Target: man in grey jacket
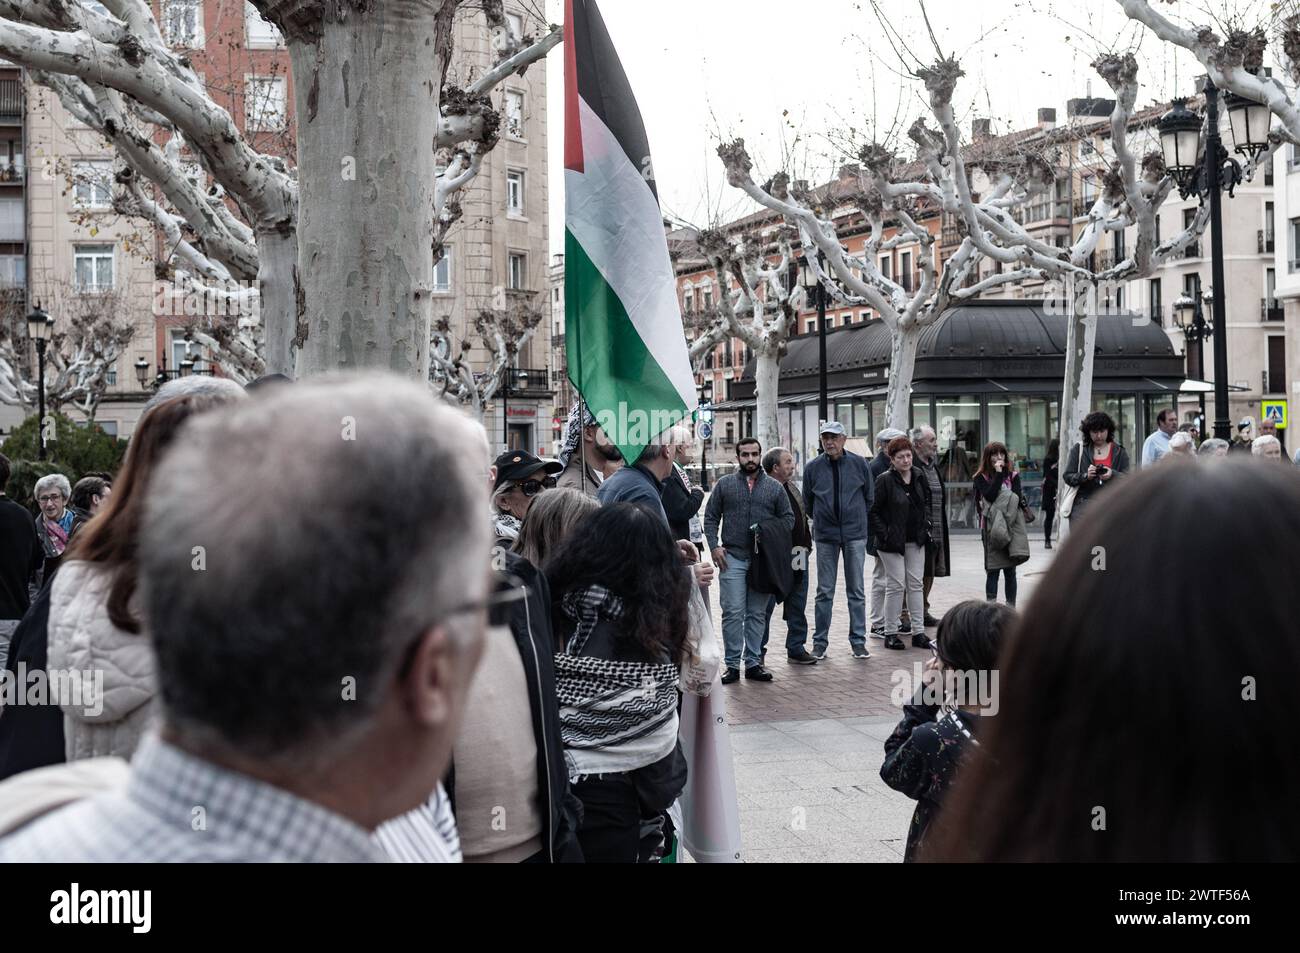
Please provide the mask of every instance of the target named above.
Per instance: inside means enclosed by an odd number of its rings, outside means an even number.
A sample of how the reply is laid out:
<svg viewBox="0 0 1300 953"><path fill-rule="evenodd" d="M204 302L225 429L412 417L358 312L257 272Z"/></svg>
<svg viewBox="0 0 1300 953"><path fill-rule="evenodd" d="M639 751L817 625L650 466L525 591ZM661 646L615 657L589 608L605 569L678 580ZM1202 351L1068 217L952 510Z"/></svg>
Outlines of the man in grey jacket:
<svg viewBox="0 0 1300 953"><path fill-rule="evenodd" d="M853 657L867 659L864 569L868 530L867 515L873 501L874 483L864 458L845 449L846 435L843 425L835 420L822 423L820 438L824 453L805 466L803 484L804 510L812 516L817 575L813 656L820 660L827 656L832 608L841 553L843 557L850 624L849 637Z"/></svg>
<svg viewBox="0 0 1300 953"><path fill-rule="evenodd" d="M720 596L726 668L722 684L731 684L739 680L739 667L743 657L746 679L769 682L774 678L763 666L761 645L766 623L766 610L770 595L749 589L748 571L753 545L753 526L769 518L782 518L791 532L794 527L794 515L782 484L762 471L760 464L761 446L754 437L744 437L737 444L738 471L717 480L708 501L704 523L705 537L720 571Z"/></svg>

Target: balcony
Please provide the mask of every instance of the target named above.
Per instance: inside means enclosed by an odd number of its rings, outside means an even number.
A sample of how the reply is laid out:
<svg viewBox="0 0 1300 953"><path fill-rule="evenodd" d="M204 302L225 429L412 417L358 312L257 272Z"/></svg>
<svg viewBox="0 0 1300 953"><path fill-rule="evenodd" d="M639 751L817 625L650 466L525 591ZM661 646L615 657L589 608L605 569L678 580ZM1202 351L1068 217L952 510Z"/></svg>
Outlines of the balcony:
<svg viewBox="0 0 1300 953"><path fill-rule="evenodd" d="M548 370L544 368L507 368L505 379L505 389L509 396L522 397L548 397L555 394Z"/></svg>
<svg viewBox="0 0 1300 953"><path fill-rule="evenodd" d="M1086 217L1097 200L1097 196L1076 197L1073 201L1072 206L1073 217L1076 218Z"/></svg>
<svg viewBox="0 0 1300 953"><path fill-rule="evenodd" d="M1270 253L1274 252L1275 248L1274 234L1272 230L1259 230L1257 233L1257 247L1259 253Z"/></svg>
<svg viewBox="0 0 1300 953"><path fill-rule="evenodd" d="M17 79L2 79L0 83L0 125L22 125L22 90L21 81Z"/></svg>
<svg viewBox="0 0 1300 953"><path fill-rule="evenodd" d="M1278 300L1274 298L1261 298L1261 321L1275 321L1280 322L1284 320L1284 312L1283 308Z"/></svg>
<svg viewBox="0 0 1300 953"><path fill-rule="evenodd" d="M1201 257L1200 241L1194 241L1187 246L1182 250L1172 256L1176 259L1184 259L1197 258Z"/></svg>
<svg viewBox="0 0 1300 953"><path fill-rule="evenodd" d="M944 227L941 231L941 247L951 247L960 245L963 239L962 233L955 227Z"/></svg>

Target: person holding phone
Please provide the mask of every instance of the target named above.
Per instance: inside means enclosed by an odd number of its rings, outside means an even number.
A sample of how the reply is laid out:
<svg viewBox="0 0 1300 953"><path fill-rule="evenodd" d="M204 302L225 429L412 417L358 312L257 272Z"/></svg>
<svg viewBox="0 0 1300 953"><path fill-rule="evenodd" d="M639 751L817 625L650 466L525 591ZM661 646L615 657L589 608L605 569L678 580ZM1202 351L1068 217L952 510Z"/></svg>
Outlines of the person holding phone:
<svg viewBox="0 0 1300 953"><path fill-rule="evenodd" d="M1129 471L1129 456L1127 450L1114 439L1116 421L1103 411L1093 411L1085 417L1080 428L1082 442L1072 447L1061 477L1067 484L1078 488L1069 517L1071 524L1076 523L1082 512L1090 506L1092 499L1111 485L1116 475Z"/></svg>
<svg viewBox="0 0 1300 953"><path fill-rule="evenodd" d="M999 573L1005 577L1005 597L1008 605L1015 606L1017 595L1016 567L1027 553L1028 539L1023 524L1033 521L1034 517L1025 500L1020 479L1006 446L999 441L992 441L983 449L980 465L972 481L972 495L975 500L984 551L986 576L986 599L994 602L997 596ZM989 531L989 511L997 502L1005 489L1015 498L1014 503L1006 512L1010 515L1023 514L1023 521L1018 515L1011 525L1011 532L1023 538L1023 545L1018 547L1022 558L1015 558L1011 539L997 545L991 538Z"/></svg>

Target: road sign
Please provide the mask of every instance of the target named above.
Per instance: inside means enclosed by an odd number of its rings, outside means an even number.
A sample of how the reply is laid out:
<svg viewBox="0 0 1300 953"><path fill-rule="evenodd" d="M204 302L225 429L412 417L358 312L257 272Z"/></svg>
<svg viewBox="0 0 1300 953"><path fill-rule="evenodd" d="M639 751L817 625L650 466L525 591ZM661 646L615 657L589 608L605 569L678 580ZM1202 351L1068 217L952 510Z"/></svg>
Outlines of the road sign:
<svg viewBox="0 0 1300 953"><path fill-rule="evenodd" d="M1263 400L1261 406L1261 419L1274 421L1279 430L1285 430L1288 425L1288 402L1285 398L1280 400Z"/></svg>
<svg viewBox="0 0 1300 953"><path fill-rule="evenodd" d="M697 426L697 432L699 437L703 440L709 440L712 435L712 425L707 421L701 421Z"/></svg>

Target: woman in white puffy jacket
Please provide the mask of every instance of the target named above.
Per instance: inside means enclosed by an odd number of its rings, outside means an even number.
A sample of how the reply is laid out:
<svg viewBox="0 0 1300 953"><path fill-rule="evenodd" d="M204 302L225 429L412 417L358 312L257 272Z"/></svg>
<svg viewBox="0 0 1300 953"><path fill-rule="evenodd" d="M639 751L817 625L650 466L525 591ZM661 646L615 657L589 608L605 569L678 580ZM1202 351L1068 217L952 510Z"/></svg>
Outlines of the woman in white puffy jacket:
<svg viewBox="0 0 1300 953"><path fill-rule="evenodd" d="M67 761L108 756L130 759L143 735L159 716L153 650L136 598L137 576L137 549L142 512L158 461L192 414L230 402L229 395L195 394L165 401L148 411L136 428L108 505L71 541L52 584L48 628L48 672L81 674L64 678L65 685L77 678L82 690L58 699L64 716L65 749Z"/></svg>

